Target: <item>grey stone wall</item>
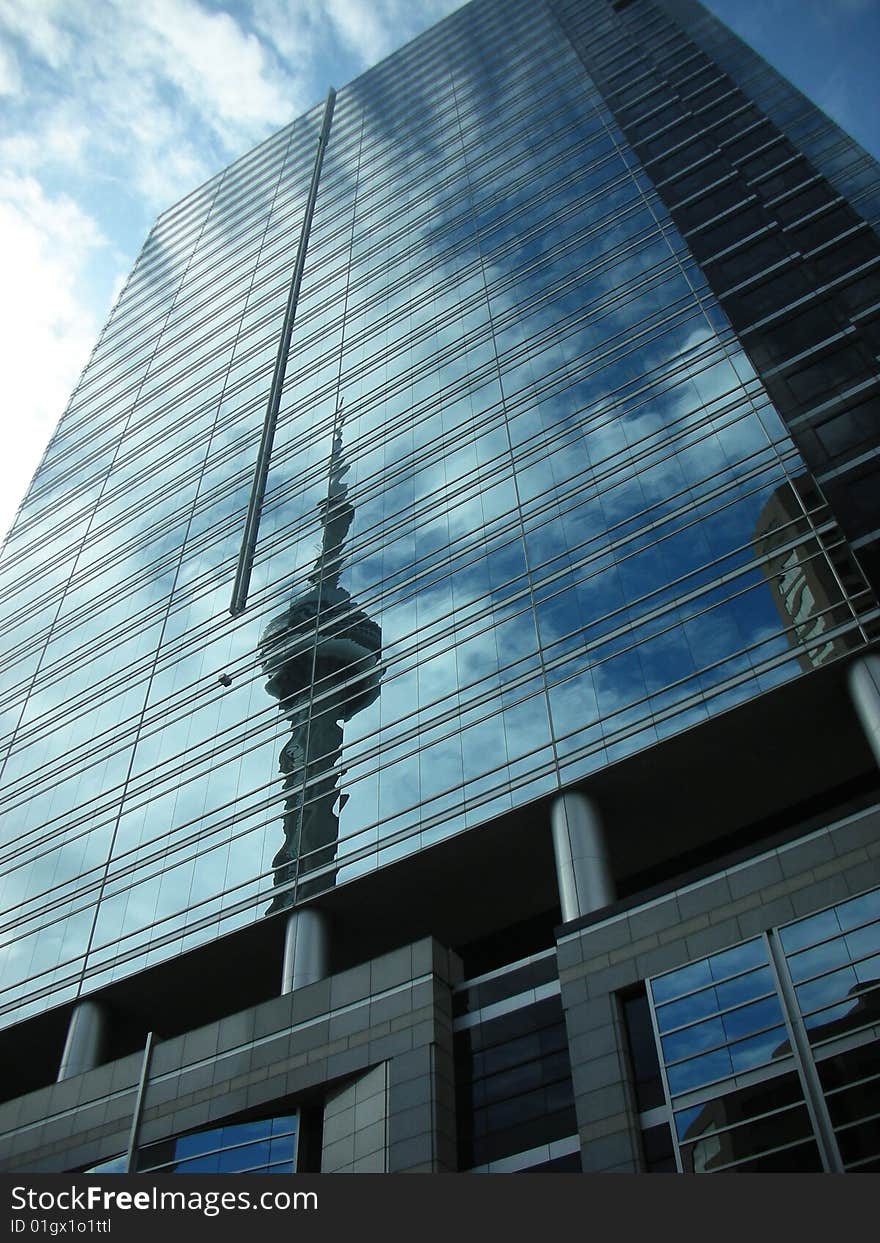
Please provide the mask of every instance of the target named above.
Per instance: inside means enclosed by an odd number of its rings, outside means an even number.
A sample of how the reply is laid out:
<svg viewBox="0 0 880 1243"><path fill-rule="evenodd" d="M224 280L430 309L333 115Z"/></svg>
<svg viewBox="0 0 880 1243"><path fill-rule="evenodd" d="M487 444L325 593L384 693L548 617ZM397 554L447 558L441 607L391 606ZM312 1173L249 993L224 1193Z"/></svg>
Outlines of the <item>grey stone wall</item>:
<svg viewBox="0 0 880 1243"><path fill-rule="evenodd" d="M217 1124L237 1113L282 1102L293 1105L304 1093L317 1092L327 1098L375 1068L387 1076L387 1168L394 1171L455 1169L451 985L461 978L460 961L432 939L425 939L256 1007L155 1045L144 1103L140 1136L141 1146L190 1130ZM126 1151L142 1061L138 1054L0 1105L0 1169L51 1172L87 1167Z"/></svg>
<svg viewBox="0 0 880 1243"><path fill-rule="evenodd" d="M388 1063L382 1063L345 1085L331 1092L324 1105L323 1140L321 1171L327 1173L387 1173L388 1077Z"/></svg>
<svg viewBox="0 0 880 1243"><path fill-rule="evenodd" d="M559 973L569 1041L583 1168L587 1172L634 1172L642 1168L640 1136L617 994L650 976L677 967L880 884L880 811L877 807L629 911L560 938L558 946Z"/></svg>

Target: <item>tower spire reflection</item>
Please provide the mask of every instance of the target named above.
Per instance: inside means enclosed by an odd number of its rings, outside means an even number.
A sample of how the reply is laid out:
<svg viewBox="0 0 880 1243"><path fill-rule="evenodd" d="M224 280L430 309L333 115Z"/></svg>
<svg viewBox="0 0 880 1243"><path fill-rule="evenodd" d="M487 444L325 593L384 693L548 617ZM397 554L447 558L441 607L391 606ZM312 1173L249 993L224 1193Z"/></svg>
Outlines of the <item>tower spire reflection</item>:
<svg viewBox="0 0 880 1243"><path fill-rule="evenodd" d="M308 579L313 587L303 595L293 597L285 610L270 621L259 641L267 692L276 698L290 726L290 735L278 758L285 791L284 843L273 859L275 893L268 914L292 907L296 901L333 886L339 827L338 815L348 796L338 790L344 723L377 699L381 680L381 629L357 605L341 582L345 543L356 512L349 500L342 440L343 416L337 411L330 458L327 496L319 504L322 532L320 551Z"/></svg>

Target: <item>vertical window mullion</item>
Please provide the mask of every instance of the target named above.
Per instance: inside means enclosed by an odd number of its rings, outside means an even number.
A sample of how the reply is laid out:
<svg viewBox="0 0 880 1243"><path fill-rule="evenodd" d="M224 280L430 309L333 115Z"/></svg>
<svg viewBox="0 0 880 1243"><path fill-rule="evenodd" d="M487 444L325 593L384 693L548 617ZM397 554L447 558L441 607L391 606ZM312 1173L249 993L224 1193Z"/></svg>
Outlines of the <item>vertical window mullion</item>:
<svg viewBox="0 0 880 1243"><path fill-rule="evenodd" d="M803 1021L782 945L775 929L764 934L768 948L771 967L776 978L784 1015L809 1115L826 1172L843 1173L843 1165L806 1029Z"/></svg>

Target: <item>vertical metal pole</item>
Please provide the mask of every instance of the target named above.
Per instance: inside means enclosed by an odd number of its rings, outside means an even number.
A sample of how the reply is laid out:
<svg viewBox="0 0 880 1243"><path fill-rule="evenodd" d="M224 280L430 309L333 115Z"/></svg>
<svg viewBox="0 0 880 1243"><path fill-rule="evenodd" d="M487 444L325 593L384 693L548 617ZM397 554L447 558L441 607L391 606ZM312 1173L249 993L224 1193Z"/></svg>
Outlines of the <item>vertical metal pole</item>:
<svg viewBox="0 0 880 1243"><path fill-rule="evenodd" d="M327 97L291 284L282 329L257 459L229 612L235 617L242 612L246 604L261 513L286 369L290 344L325 149L329 136L336 96L335 90L331 86Z"/></svg>
<svg viewBox="0 0 880 1243"><path fill-rule="evenodd" d="M782 946L774 930L766 934L772 965L783 1002L783 1007L807 1107L825 1170L829 1173L843 1173L843 1166L815 1063Z"/></svg>
<svg viewBox="0 0 880 1243"><path fill-rule="evenodd" d="M145 1093L149 1077L153 1042L153 1032L149 1032L145 1042L141 1072L133 1113L126 1162L125 1173L132 1173L136 1155Z"/></svg>

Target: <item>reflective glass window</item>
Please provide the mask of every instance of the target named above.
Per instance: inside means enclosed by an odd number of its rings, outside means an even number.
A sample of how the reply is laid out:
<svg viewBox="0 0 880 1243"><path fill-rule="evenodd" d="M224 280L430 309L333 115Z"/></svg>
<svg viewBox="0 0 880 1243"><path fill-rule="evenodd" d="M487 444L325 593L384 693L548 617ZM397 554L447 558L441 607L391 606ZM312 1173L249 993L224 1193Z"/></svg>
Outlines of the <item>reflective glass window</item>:
<svg viewBox="0 0 880 1243"><path fill-rule="evenodd" d="M136 1167L138 1172L177 1173L263 1173L294 1172L298 1118L296 1113L263 1120L233 1123L192 1133L141 1148L138 1154Z"/></svg>

